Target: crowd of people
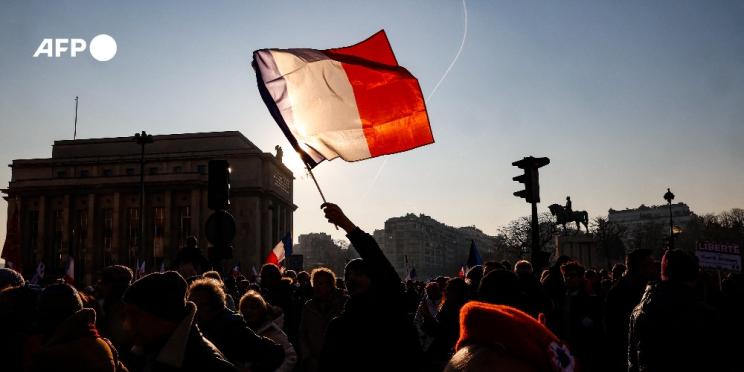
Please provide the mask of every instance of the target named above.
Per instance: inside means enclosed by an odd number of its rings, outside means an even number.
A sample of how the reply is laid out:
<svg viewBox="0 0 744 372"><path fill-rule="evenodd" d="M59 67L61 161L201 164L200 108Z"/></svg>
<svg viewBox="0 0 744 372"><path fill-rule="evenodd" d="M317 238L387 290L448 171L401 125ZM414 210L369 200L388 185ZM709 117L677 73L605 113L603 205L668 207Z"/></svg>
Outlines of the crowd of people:
<svg viewBox="0 0 744 372"><path fill-rule="evenodd" d="M536 273L530 262L522 260L515 263L490 261L470 268L464 276L438 277L424 282L401 279L372 236L359 229L334 203L322 205L327 221L345 230L360 258L347 262L342 278L324 267L298 273L265 263L256 278L213 271L193 239L177 256L173 270L148 274L135 280L131 268L119 265L103 268L96 287L79 290L61 280L43 287L28 284L20 274L8 269L0 269L0 371L17 371L407 371L743 371L744 361L737 355L743 344L744 284L740 272L721 278L701 270L695 257L679 250L667 251L659 263L648 249L629 252L624 265L618 264L608 271L588 269L565 255L557 258L552 266Z"/></svg>

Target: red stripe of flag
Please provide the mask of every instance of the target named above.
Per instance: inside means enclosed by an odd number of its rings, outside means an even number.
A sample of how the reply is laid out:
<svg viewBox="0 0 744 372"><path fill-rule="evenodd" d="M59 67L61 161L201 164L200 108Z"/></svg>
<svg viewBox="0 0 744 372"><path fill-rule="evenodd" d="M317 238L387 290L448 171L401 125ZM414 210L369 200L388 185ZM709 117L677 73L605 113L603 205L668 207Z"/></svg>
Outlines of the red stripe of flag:
<svg viewBox="0 0 744 372"><path fill-rule="evenodd" d="M426 110L424 99L417 79L404 68L399 66L384 31L380 31L365 41L349 47L334 49L324 51L329 57L341 63L351 84L365 136L372 157L405 151L434 142Z"/></svg>

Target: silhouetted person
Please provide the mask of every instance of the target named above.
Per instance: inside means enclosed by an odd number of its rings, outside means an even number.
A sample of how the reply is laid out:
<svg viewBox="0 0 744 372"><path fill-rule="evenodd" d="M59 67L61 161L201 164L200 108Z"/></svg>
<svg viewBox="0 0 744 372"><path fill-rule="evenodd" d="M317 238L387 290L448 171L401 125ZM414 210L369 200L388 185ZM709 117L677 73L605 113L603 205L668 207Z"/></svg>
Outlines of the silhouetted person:
<svg viewBox="0 0 744 372"><path fill-rule="evenodd" d="M342 313L330 323L320 361L320 371L383 371L394 365L396 370L415 370L420 367L420 357L421 353L416 334L406 313L405 300L399 276L372 237L353 224L335 204L325 203L322 207L329 222L342 228L347 232L347 236L361 257L350 261L345 267L345 280L350 296Z"/></svg>
<svg viewBox="0 0 744 372"><path fill-rule="evenodd" d="M275 313L258 291L249 291L240 298L239 306L240 310L251 329L261 336L272 340L283 348L283 357L276 371L279 372L291 372L297 363L297 354L286 333L282 330L284 315L279 312Z"/></svg>
<svg viewBox="0 0 744 372"><path fill-rule="evenodd" d="M7 288L20 287L24 285L25 281L22 275L14 270L7 268L0 268L0 291Z"/></svg>
<svg viewBox="0 0 744 372"><path fill-rule="evenodd" d="M84 307L76 289L66 284L56 284L48 287L41 293L39 300L39 324L43 339L42 347L35 353L31 371L127 371L126 367L122 363L114 346L106 339L99 336L95 324L95 311Z"/></svg>
<svg viewBox="0 0 744 372"><path fill-rule="evenodd" d="M311 299L304 304L300 325L299 340L302 370L308 372L318 372L318 365L327 329L332 319L340 314L348 298L342 291L336 288L336 281L335 274L327 268L317 268L312 271L311 279L313 295Z"/></svg>
<svg viewBox="0 0 744 372"><path fill-rule="evenodd" d="M524 306L524 299L517 276L512 271L502 270L495 270L487 273L481 281L478 293L478 300L484 302L495 304L507 305L520 308Z"/></svg>
<svg viewBox="0 0 744 372"><path fill-rule="evenodd" d="M722 288L723 300L721 306L721 315L723 323L723 340L739 340L732 342L726 342L724 348L724 353L729 365L730 371L744 371L744 359L740 354L744 343L741 339L741 335L744 334L744 306L744 274L740 273L732 273L722 281Z"/></svg>
<svg viewBox="0 0 744 372"><path fill-rule="evenodd" d="M647 284L654 279L656 269L651 250L645 249L637 249L626 256L626 265L621 266L627 268L624 276L618 278L615 284L607 294L605 305L605 316L604 320L608 345L608 352L607 367L608 371L627 371L628 329L631 312L640 301ZM613 269L613 276L616 275L617 264Z"/></svg>
<svg viewBox="0 0 744 372"><path fill-rule="evenodd" d="M693 289L698 272L697 258L678 250L666 252L662 260L662 281L649 284L640 302L634 309L630 318L628 364L628 372L681 371L724 371L722 364L720 322L719 315L714 309L698 300Z"/></svg>
<svg viewBox="0 0 744 372"><path fill-rule="evenodd" d="M169 271L162 273L153 273L145 276L133 283L123 296L127 324L132 335L138 357L136 371L160 372L165 371L238 371L212 343L203 336L195 322L196 304L186 301L187 283L177 272Z"/></svg>
<svg viewBox="0 0 744 372"><path fill-rule="evenodd" d="M559 324L562 316L557 312L564 298L566 290L564 278L560 267L571 260L568 256L562 255L557 258L555 263L546 271L541 274L541 283L546 294L550 299L552 303L551 310L546 315L547 325L554 333L559 334Z"/></svg>
<svg viewBox="0 0 744 372"><path fill-rule="evenodd" d="M528 261L524 260L520 260L515 264L514 271L518 279L519 287L524 296L524 303L521 309L537 319L540 313L546 314L551 309L551 301L545 293L543 288L538 279L534 276L532 264Z"/></svg>
<svg viewBox="0 0 744 372"><path fill-rule="evenodd" d="M268 303L281 309L285 320L282 328L293 342L299 329L299 319L302 310L300 305L295 301L295 288L293 287L289 278L283 278L280 270L275 264L267 263L262 266L260 272L261 287L260 292L262 296Z"/></svg>
<svg viewBox="0 0 744 372"><path fill-rule="evenodd" d="M103 268L101 275L101 280L98 289L101 297L100 302L100 313L98 314L97 325L101 335L109 339L119 351L123 360L129 361L128 353L132 346L132 341L124 329L125 305L122 300L123 294L130 285L133 278L133 273L131 269L125 266L119 265L114 265Z"/></svg>
<svg viewBox="0 0 744 372"><path fill-rule="evenodd" d="M34 354L41 346L41 337L38 333L37 320L37 305L40 289L28 286L12 287L0 291L0 369L10 371L29 371Z"/></svg>
<svg viewBox="0 0 744 372"><path fill-rule="evenodd" d="M469 300L469 290L464 280L460 278L451 278L447 282L439 309L436 317L436 322L433 328L433 333L434 339L426 354L427 363L433 368L442 369L454 352L454 347L456 342L459 337L459 315L461 307Z"/></svg>
<svg viewBox="0 0 744 372"><path fill-rule="evenodd" d="M274 371L282 362L284 355L281 346L266 338L258 336L254 331L249 328L241 315L227 308L225 295L222 283L210 278L202 278L190 283L188 294L189 300L197 305L196 321L204 336L220 350L231 363L240 368L249 366L253 371Z"/></svg>
<svg viewBox="0 0 744 372"><path fill-rule="evenodd" d="M224 281L221 275L216 270L212 270L203 273L201 277L213 279L220 283L225 294L225 306L233 312L237 311L237 308L235 300L231 295L227 288L226 281Z"/></svg>
<svg viewBox="0 0 744 372"><path fill-rule="evenodd" d="M467 271L466 276L466 282L468 285L468 298L475 298L477 295L478 289L480 285L480 282L484 275L484 269L482 265L477 265L472 267Z"/></svg>
<svg viewBox="0 0 744 372"><path fill-rule="evenodd" d="M566 291L557 308L556 312L560 317L558 322L559 326L557 335L569 345L585 369L591 371L599 369L603 360L602 354L604 345L602 322L602 307L603 299L589 292L585 277L585 268L576 262L568 262L561 267L565 282Z"/></svg>
<svg viewBox="0 0 744 372"><path fill-rule="evenodd" d="M201 251L198 246L198 241L195 236L187 237L186 246L181 249L177 254L174 263L175 267L182 277L187 278L202 274L211 269L211 265L208 260Z"/></svg>

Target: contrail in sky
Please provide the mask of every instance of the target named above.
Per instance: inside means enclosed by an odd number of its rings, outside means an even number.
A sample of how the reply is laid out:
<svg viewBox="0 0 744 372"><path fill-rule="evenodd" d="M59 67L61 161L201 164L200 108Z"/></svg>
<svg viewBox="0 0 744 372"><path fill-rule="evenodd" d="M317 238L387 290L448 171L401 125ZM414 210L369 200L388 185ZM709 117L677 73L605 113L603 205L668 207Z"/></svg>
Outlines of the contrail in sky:
<svg viewBox="0 0 744 372"><path fill-rule="evenodd" d="M447 68L432 90L426 98L426 103L428 104L440 85L445 79L459 58L463 50L466 40L468 32L468 17L466 0L462 0L464 19L464 30L459 48L456 54ZM367 196L376 183L389 158L385 157L372 181L363 195L359 200L361 201L365 200Z"/></svg>

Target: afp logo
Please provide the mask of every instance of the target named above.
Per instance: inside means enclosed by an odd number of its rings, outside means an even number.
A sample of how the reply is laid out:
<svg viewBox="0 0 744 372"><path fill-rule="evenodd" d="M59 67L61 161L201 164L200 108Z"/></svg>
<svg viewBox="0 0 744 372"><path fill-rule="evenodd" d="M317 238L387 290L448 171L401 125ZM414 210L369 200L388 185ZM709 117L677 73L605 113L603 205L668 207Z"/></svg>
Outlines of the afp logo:
<svg viewBox="0 0 744 372"><path fill-rule="evenodd" d="M42 55L51 58L59 58L68 54L73 58L77 57L77 54L83 52L88 48L92 57L98 61L105 62L110 60L116 55L117 49L116 41L110 35L104 34L99 34L92 39L88 45L84 39L74 38L70 39L66 38L44 38L32 57L37 58Z"/></svg>

